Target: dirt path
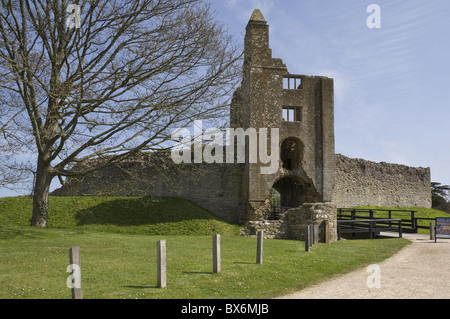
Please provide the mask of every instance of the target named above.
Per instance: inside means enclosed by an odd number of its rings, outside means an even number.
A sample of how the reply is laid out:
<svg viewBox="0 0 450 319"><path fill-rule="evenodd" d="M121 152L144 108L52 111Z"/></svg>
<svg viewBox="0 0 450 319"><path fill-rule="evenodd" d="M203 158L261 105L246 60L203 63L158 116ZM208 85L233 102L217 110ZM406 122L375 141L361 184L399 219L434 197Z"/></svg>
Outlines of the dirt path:
<svg viewBox="0 0 450 319"><path fill-rule="evenodd" d="M390 258L378 264L379 268L380 288L369 288L367 282L369 277L369 285L376 283L371 280L375 274L373 270L368 273L368 268L364 268L303 290L280 298L281 299L356 299L450 299L450 239L438 239L436 243L430 240L428 235L418 235L404 234L404 238L410 239L413 243Z"/></svg>

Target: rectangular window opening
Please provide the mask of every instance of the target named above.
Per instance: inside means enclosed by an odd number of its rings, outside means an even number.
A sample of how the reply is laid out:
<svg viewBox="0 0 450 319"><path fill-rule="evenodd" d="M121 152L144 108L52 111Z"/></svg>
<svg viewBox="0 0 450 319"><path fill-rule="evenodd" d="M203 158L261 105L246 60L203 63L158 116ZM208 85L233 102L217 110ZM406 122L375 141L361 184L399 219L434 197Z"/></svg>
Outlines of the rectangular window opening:
<svg viewBox="0 0 450 319"><path fill-rule="evenodd" d="M284 77L283 80L283 89L287 89L292 90L298 89L301 83L301 78L293 77Z"/></svg>
<svg viewBox="0 0 450 319"><path fill-rule="evenodd" d="M289 107L285 106L287 107L283 107L282 112L282 116L284 121L291 122L299 122L302 120L301 107Z"/></svg>

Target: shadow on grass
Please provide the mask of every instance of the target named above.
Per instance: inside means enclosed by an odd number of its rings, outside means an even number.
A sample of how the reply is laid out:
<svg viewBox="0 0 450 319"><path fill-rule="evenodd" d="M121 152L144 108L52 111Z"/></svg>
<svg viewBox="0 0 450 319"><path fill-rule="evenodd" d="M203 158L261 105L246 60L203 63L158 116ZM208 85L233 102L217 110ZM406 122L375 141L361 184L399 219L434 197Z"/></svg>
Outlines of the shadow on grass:
<svg viewBox="0 0 450 319"><path fill-rule="evenodd" d="M209 275L213 274L212 270L211 272L207 272L193 271L185 271L182 273L187 274L202 275Z"/></svg>
<svg viewBox="0 0 450 319"><path fill-rule="evenodd" d="M18 236L22 236L27 238L34 239L41 237L43 235L38 233L39 229L38 228L35 232L33 228L29 227L29 229L20 229L12 227L10 227L0 226L0 239L3 240L7 240L16 238Z"/></svg>
<svg viewBox="0 0 450 319"><path fill-rule="evenodd" d="M158 289L160 288L156 286L152 286L148 285L146 286L140 285L128 285L126 286L120 286L123 288L141 289Z"/></svg>
<svg viewBox="0 0 450 319"><path fill-rule="evenodd" d="M206 210L184 199L171 197L142 197L140 198L123 198L104 202L96 206L77 212L76 216L77 226L100 224L110 224L118 226L138 226L147 224L151 224L155 225L161 223L179 222L184 220L201 219L214 220L218 219Z"/></svg>

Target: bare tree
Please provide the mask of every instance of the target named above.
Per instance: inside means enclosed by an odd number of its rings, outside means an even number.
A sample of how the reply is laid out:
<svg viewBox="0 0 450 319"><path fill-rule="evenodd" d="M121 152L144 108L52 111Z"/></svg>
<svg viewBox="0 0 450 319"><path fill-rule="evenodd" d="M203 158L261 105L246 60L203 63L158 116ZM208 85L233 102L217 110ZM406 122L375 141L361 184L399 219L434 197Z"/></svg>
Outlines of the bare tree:
<svg viewBox="0 0 450 319"><path fill-rule="evenodd" d="M64 0L0 0L0 128L2 136L0 148L18 160L18 154L24 154L33 159L34 181L32 226L46 227L47 223L49 188L52 180L57 177L63 182L66 177L80 176L119 162L138 152L161 148L169 138L172 128L185 126L195 119L217 118L224 115L229 97L239 77L238 61L241 54L225 31L215 20L207 4L200 0L92 0L68 2ZM77 165L93 158L104 158L97 166Z"/></svg>

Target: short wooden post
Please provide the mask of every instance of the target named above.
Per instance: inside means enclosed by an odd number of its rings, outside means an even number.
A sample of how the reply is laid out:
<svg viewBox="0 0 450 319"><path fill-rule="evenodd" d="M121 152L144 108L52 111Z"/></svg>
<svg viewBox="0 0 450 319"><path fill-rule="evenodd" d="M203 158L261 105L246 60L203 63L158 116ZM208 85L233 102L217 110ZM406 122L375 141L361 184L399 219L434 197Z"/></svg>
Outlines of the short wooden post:
<svg viewBox="0 0 450 319"><path fill-rule="evenodd" d="M217 234L213 236L213 273L219 273L221 270L220 251L220 234Z"/></svg>
<svg viewBox="0 0 450 319"><path fill-rule="evenodd" d="M430 222L430 240L434 240L435 238L435 226L434 222Z"/></svg>
<svg viewBox="0 0 450 319"><path fill-rule="evenodd" d="M264 231L258 231L257 234L257 252L256 263L258 264L262 264L263 262L263 241Z"/></svg>
<svg viewBox="0 0 450 319"><path fill-rule="evenodd" d="M399 238L400 238L404 237L402 235L402 220L399 220L399 223L398 228L399 226L398 230L399 234Z"/></svg>
<svg viewBox="0 0 450 319"><path fill-rule="evenodd" d="M80 247L76 246L69 249L69 259L70 263L69 270L71 272L70 279L70 286L72 290L72 299L83 299L81 284L81 266Z"/></svg>
<svg viewBox="0 0 450 319"><path fill-rule="evenodd" d="M308 252L310 251L310 225L307 225L305 231L305 251Z"/></svg>
<svg viewBox="0 0 450 319"><path fill-rule="evenodd" d="M161 240L157 242L157 287L160 288L165 288L166 286L166 240Z"/></svg>

